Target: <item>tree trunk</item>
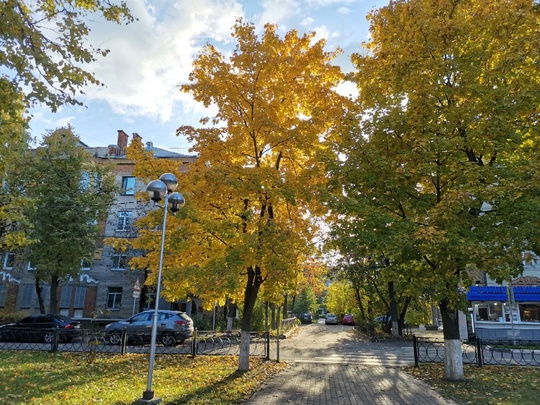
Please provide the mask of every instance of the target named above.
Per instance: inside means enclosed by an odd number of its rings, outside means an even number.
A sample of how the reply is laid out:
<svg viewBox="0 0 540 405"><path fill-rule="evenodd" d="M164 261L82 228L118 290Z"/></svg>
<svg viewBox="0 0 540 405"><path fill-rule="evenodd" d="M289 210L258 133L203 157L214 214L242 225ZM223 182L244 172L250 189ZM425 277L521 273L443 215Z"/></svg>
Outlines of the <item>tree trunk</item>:
<svg viewBox="0 0 540 405"><path fill-rule="evenodd" d="M247 279L244 297L244 307L241 326L241 338L238 371L249 371L250 334L251 330L251 323L253 312L259 289L263 281L261 275L261 271L259 266L250 266L247 270Z"/></svg>
<svg viewBox="0 0 540 405"><path fill-rule="evenodd" d="M235 304L231 301L229 301L228 306L227 314L226 333L231 335L234 323L234 319L236 315L236 304Z"/></svg>
<svg viewBox="0 0 540 405"><path fill-rule="evenodd" d="M390 301L390 309L391 323L392 327L391 328L391 332L393 337L397 337L400 335L399 320L397 306L396 298L395 297L396 295L394 287L393 280L388 283L388 289Z"/></svg>
<svg viewBox="0 0 540 405"><path fill-rule="evenodd" d="M288 315L288 295L285 295L284 298L283 311L282 315L282 319L286 319L288 318L287 313Z"/></svg>
<svg viewBox="0 0 540 405"><path fill-rule="evenodd" d="M458 310L450 309L446 301L442 301L439 303L443 324L445 348L445 357L443 378L452 381L464 381L464 369L463 364L461 342L459 332Z"/></svg>
<svg viewBox="0 0 540 405"><path fill-rule="evenodd" d="M59 283L59 279L57 275L52 275L51 277L50 294L50 300L49 313L52 314L56 314L58 311L58 305L57 294Z"/></svg>
<svg viewBox="0 0 540 405"><path fill-rule="evenodd" d="M294 295L292 297L291 310L294 314L295 310L296 296L297 295Z"/></svg>
<svg viewBox="0 0 540 405"><path fill-rule="evenodd" d="M355 286L354 289L355 293L355 297L360 311L361 317L361 319L366 319L366 314L363 303L362 302L360 294L360 290L359 288Z"/></svg>
<svg viewBox="0 0 540 405"><path fill-rule="evenodd" d="M43 289L40 284L40 279L37 277L35 277L35 289L37 294L40 312L40 314L45 314L45 307L42 294Z"/></svg>

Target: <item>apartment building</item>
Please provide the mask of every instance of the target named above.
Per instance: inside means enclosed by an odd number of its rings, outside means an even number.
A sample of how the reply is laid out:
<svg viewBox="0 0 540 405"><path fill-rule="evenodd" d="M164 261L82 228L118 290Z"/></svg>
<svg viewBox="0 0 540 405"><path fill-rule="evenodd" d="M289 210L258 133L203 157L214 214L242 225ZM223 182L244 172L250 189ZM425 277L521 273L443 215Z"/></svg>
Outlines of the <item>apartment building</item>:
<svg viewBox="0 0 540 405"><path fill-rule="evenodd" d="M111 237L130 238L135 237L134 221L149 210L156 207L138 202L135 197L137 192L145 189L146 185L133 176L134 162L125 157L130 135L118 129L116 143L105 146L93 147L80 143L95 159L114 163L114 176L121 191L110 208L107 220L100 224L102 231L95 250L93 263L81 263L81 272L79 278L69 280L62 285L58 292L59 307L57 312L78 319L89 319L94 318L117 319L126 318L143 309L152 308L155 302L152 290L144 286L145 270L129 269L129 261L132 256L141 252L119 252L104 244L104 240ZM35 288L35 278L31 266L25 258L24 252L1 252L0 261L0 307L8 311L25 311L29 313L39 313L38 297ZM196 159L195 155L182 154L156 147L151 142L147 142L145 147L159 159L169 159L177 161L181 170L187 170L190 163ZM160 300L160 308L184 310L191 315L197 314L199 306L196 298L186 298L186 300L171 303ZM42 285L45 304L48 309L50 290L47 285ZM143 140L138 134L133 133L132 139ZM134 294L138 287L141 293Z"/></svg>

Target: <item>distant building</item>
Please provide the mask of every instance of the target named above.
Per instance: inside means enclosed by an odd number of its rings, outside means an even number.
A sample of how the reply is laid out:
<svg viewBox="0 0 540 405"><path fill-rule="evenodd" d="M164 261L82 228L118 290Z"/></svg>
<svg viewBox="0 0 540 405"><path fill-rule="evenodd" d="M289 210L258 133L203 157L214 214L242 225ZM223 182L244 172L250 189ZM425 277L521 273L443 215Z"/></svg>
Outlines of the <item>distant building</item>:
<svg viewBox="0 0 540 405"><path fill-rule="evenodd" d="M520 276L505 284L499 284L485 275L475 285L471 286L467 294L467 299L471 302L472 316L475 336L482 339L540 340L540 264L537 256L527 252L524 256L524 270Z"/></svg>
<svg viewBox="0 0 540 405"><path fill-rule="evenodd" d="M110 208L107 220L101 224L102 234L98 241L93 263L81 263L81 273L79 278L70 280L58 289L58 313L81 319L89 319L95 316L99 318L126 318L140 310L154 307L155 297L144 284L146 274L144 269L129 269L128 265L130 258L138 252L117 252L112 247L104 245L104 239L114 237L133 238L137 234L132 225L135 220L149 209L136 201L135 194L140 190L144 190L146 185L139 181L133 176L134 162L126 158L126 152L129 136L122 130L118 130L117 143L102 147L89 147L81 142L80 146L84 148L96 159L115 163L114 172L121 191ZM31 266L25 258L24 252L0 252L0 307L8 311L25 311L36 314L39 310L34 277ZM145 147L160 159L169 159L177 161L181 170L188 170L188 165L196 159L195 155L181 154L153 146L151 142L147 142ZM170 303L160 300L160 308L184 310L191 315L197 314L199 306L198 299L186 297L186 300ZM48 309L50 289L44 283L43 294L46 307ZM140 298L134 298L134 288L138 280L141 288ZM134 133L133 139L143 140L138 134Z"/></svg>

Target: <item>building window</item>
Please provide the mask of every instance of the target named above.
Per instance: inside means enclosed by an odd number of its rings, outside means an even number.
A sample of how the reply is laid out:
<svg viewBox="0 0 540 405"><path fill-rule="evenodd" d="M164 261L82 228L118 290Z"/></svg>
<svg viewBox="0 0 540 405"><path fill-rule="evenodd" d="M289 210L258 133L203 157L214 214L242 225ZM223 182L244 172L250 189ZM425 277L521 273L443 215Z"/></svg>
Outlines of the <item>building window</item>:
<svg viewBox="0 0 540 405"><path fill-rule="evenodd" d="M520 317L522 322L540 322L540 304L521 304L519 305Z"/></svg>
<svg viewBox="0 0 540 405"><path fill-rule="evenodd" d="M476 304L476 321L485 321L502 322L504 321L502 307L504 306L500 303L484 303L480 304Z"/></svg>
<svg viewBox="0 0 540 405"><path fill-rule="evenodd" d="M70 305L71 297L71 293L72 287L70 286L63 286L61 291L60 306L61 309L69 309Z"/></svg>
<svg viewBox="0 0 540 405"><path fill-rule="evenodd" d="M132 218L132 212L130 211L119 211L118 214L117 228L115 229L118 231L129 231L131 230Z"/></svg>
<svg viewBox="0 0 540 405"><path fill-rule="evenodd" d="M6 252L4 255L3 268L6 270L10 270L13 268L15 261L15 253L11 252Z"/></svg>
<svg viewBox="0 0 540 405"><path fill-rule="evenodd" d="M122 179L121 194L124 195L134 195L135 193L135 177L131 176L124 176Z"/></svg>
<svg viewBox="0 0 540 405"><path fill-rule="evenodd" d="M122 287L109 287L108 289L107 302L107 309L118 310L121 308L122 291Z"/></svg>
<svg viewBox="0 0 540 405"><path fill-rule="evenodd" d="M112 270L123 270L127 268L128 266L128 260L127 255L117 251L114 251L112 258Z"/></svg>
<svg viewBox="0 0 540 405"><path fill-rule="evenodd" d="M7 286L5 285L0 285L0 307L4 308L6 304L7 294Z"/></svg>
<svg viewBox="0 0 540 405"><path fill-rule="evenodd" d="M27 269L28 271L32 271L36 269L35 268L30 261L29 263L28 261Z"/></svg>
<svg viewBox="0 0 540 405"><path fill-rule="evenodd" d="M87 287L76 287L75 292L74 302L73 305L74 309L83 309L84 307L86 292Z"/></svg>
<svg viewBox="0 0 540 405"><path fill-rule="evenodd" d="M35 289L34 285L24 285L22 289L22 293L21 308L30 308L32 305L33 298L35 293Z"/></svg>

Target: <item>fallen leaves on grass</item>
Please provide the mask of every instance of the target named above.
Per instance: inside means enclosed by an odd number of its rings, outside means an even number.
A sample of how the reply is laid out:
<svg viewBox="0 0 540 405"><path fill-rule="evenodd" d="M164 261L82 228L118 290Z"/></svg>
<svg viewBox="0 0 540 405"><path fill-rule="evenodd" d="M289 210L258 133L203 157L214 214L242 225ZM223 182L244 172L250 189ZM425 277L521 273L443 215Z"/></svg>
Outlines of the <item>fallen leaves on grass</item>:
<svg viewBox="0 0 540 405"><path fill-rule="evenodd" d="M3 376L0 382L0 397L7 401L6 404L23 404L34 405L41 404L84 405L94 403L113 403L117 405L130 404L141 396L146 387L148 368L148 355L97 355L92 363L88 364L83 356L73 353L64 353L57 355L41 352L0 352ZM238 358L231 356L203 356L194 358L182 355L157 355L153 376L153 391L162 399L164 404L213 404L230 405L244 403L262 384L266 379L282 370L287 364L266 361L257 357L250 358L250 371L238 372Z"/></svg>
<svg viewBox="0 0 540 405"><path fill-rule="evenodd" d="M464 365L465 381L456 382L443 379L443 364L421 364L418 368L405 366L404 370L416 378L424 381L434 388L442 395L465 404L502 405L529 405L537 404L540 396L540 387L538 383L540 379L540 369L531 367L489 366L480 367L471 365Z"/></svg>

